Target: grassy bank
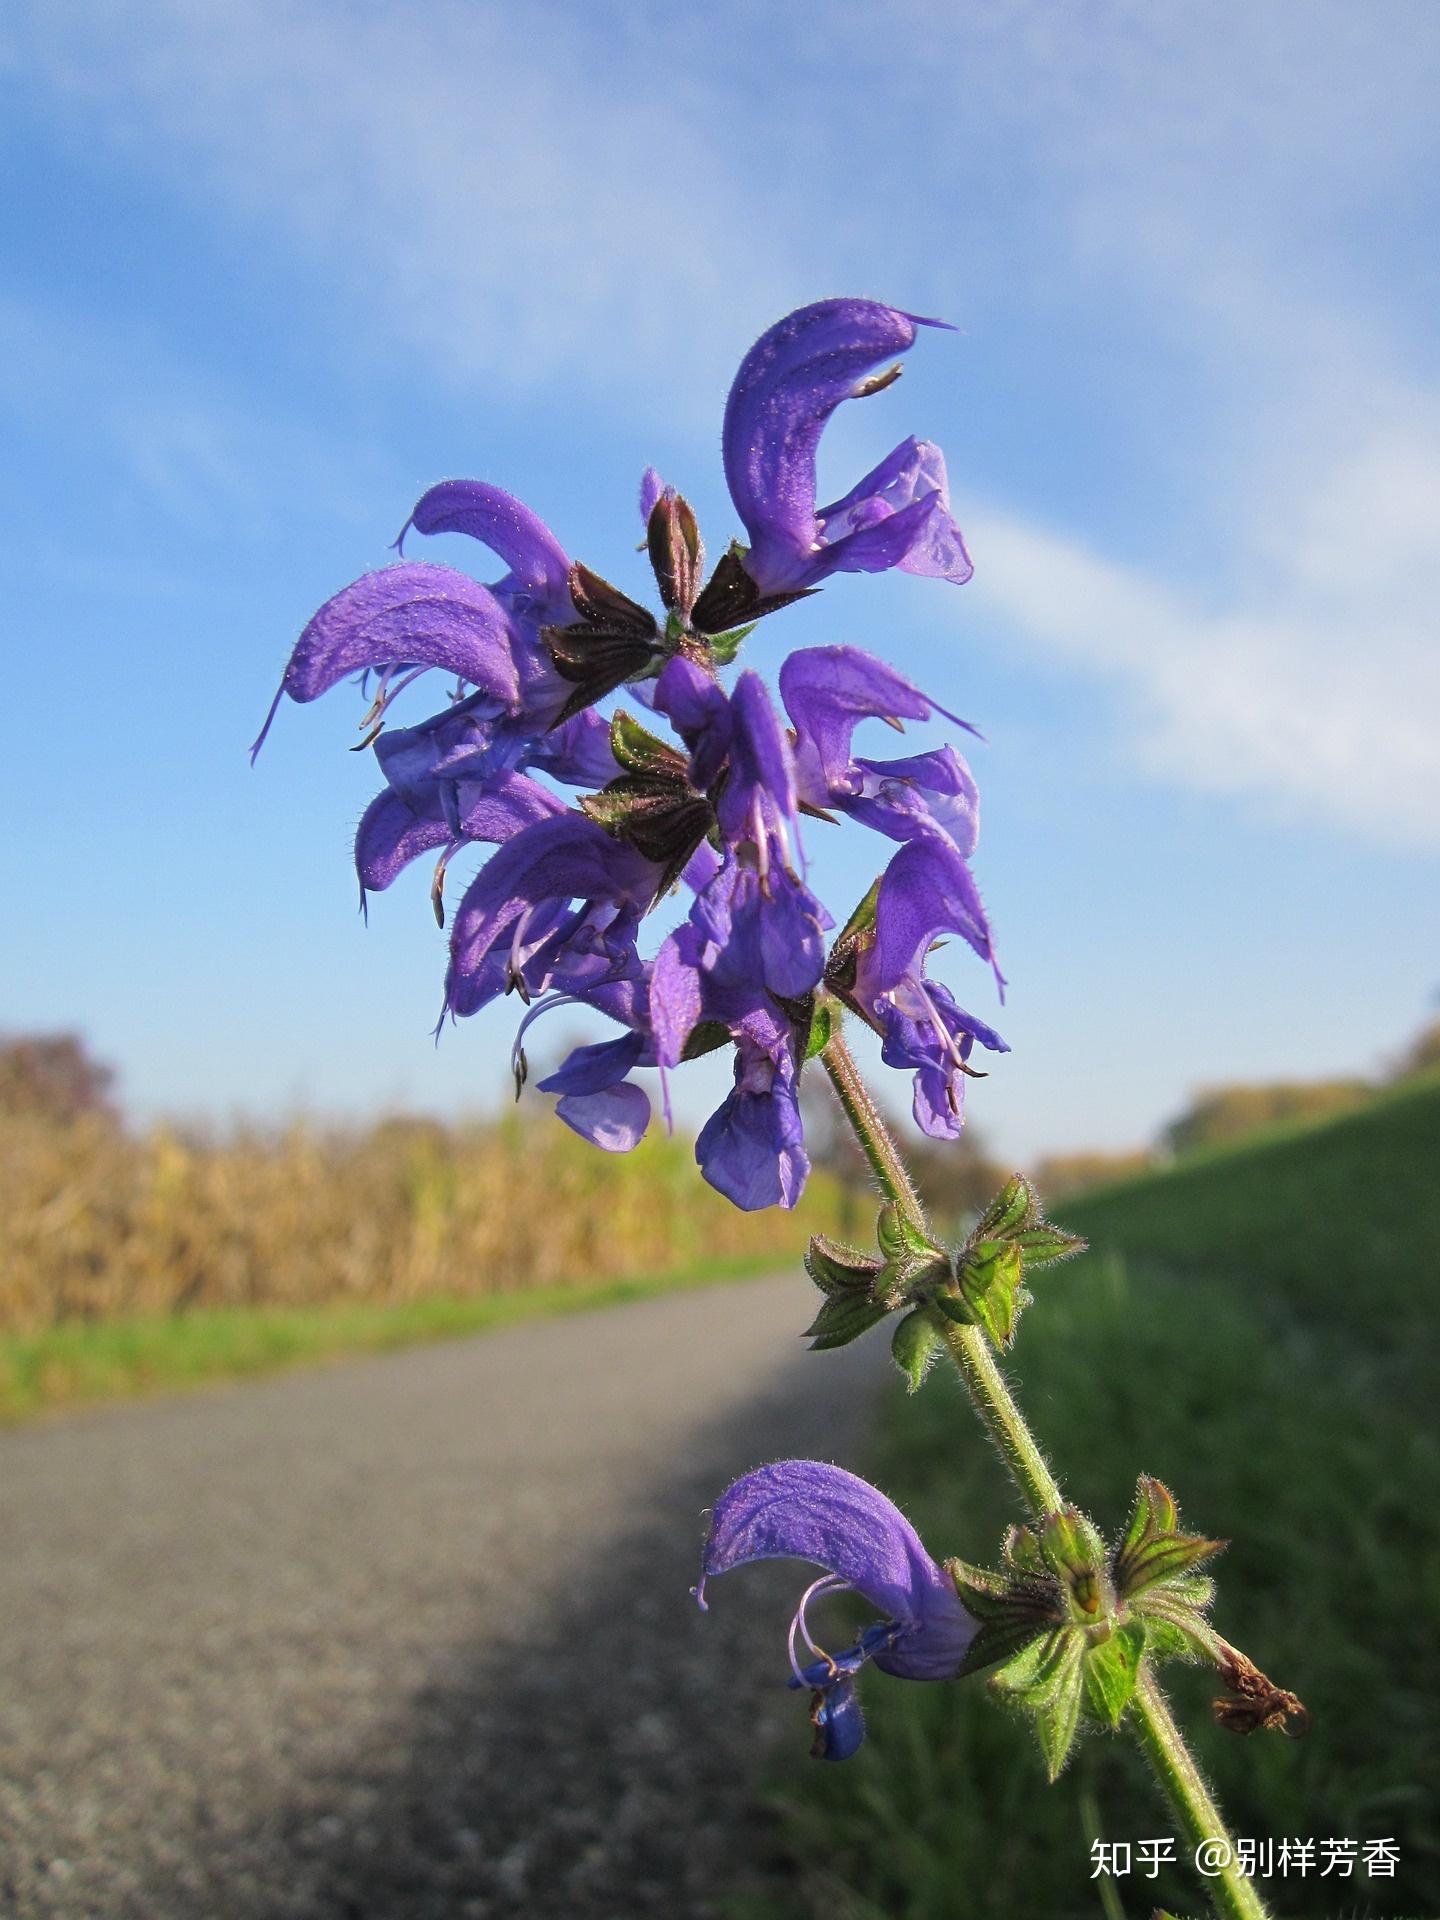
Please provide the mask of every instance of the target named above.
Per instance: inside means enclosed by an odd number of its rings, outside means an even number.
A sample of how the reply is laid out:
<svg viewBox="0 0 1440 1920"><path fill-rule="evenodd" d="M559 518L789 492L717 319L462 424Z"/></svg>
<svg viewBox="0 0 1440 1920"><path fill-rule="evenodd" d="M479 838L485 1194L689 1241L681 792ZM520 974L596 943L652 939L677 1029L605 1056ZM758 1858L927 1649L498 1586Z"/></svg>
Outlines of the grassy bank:
<svg viewBox="0 0 1440 1920"><path fill-rule="evenodd" d="M1238 1835L1317 1840L1395 1837L1402 1858L1394 1880L1293 1874L1263 1884L1280 1914L1411 1916L1440 1913L1440 1650L1440 1455L1435 1418L1440 1382L1433 1332L1440 1255L1440 1092L1432 1083L1331 1124L1211 1156L1067 1205L1061 1218L1092 1238L1096 1251L1041 1282L1008 1367L1071 1492L1109 1531L1123 1522L1138 1469L1166 1479L1195 1527L1233 1539L1219 1566L1218 1627L1311 1706L1313 1729L1304 1742L1224 1734L1208 1717L1214 1676L1170 1668L1176 1700ZM1165 1836L1175 1830L1128 1741L1091 1739L1057 1787L1047 1789L1028 1731L1007 1722L981 1684L909 1686L872 1674L864 1687L872 1737L849 1766L787 1765L777 1791L785 1808L783 1862L763 1912L856 1920L944 1920L1101 1914L1089 1862L1090 1820L1112 1841ZM1015 1507L953 1379L937 1373L915 1400L889 1403L874 1475L912 1513L933 1551L989 1560ZM1136 1878L1113 1883L1124 1914L1202 1911L1195 1877ZM797 1704L796 1751L807 1733Z"/></svg>
<svg viewBox="0 0 1440 1920"><path fill-rule="evenodd" d="M267 1307L194 1310L179 1314L124 1317L113 1321L63 1325L25 1336L0 1336L0 1425L13 1424L50 1411L197 1387L220 1380L267 1374L365 1352L377 1352L496 1329L531 1319L547 1318L775 1272L777 1259L749 1257L636 1277L486 1295L431 1297L401 1303L345 1302L310 1308Z"/></svg>

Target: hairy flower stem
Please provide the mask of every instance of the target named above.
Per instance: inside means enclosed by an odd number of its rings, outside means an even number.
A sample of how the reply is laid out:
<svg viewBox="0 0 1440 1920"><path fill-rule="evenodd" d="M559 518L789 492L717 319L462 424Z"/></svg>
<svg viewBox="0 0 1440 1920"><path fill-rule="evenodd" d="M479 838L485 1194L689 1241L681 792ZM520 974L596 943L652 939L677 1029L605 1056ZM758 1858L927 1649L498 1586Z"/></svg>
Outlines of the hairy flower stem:
<svg viewBox="0 0 1440 1920"><path fill-rule="evenodd" d="M1240 1873L1234 1861L1234 1848L1221 1814L1184 1741L1159 1684L1147 1664L1142 1667L1136 1686L1129 1721L1185 1832L1188 1845L1193 1850L1208 1845L1211 1866L1220 1865L1220 1873L1210 1882L1209 1895L1218 1912L1228 1920L1265 1920L1268 1912L1251 1879Z"/></svg>
<svg viewBox="0 0 1440 1920"><path fill-rule="evenodd" d="M819 1056L875 1177L885 1195L905 1217L922 1229L926 1224L923 1206L887 1127L865 1085L855 1061L837 1025Z"/></svg>
<svg viewBox="0 0 1440 1920"><path fill-rule="evenodd" d="M1213 1858L1227 1863L1206 1887L1210 1898L1222 1920L1266 1920L1267 1910L1250 1882L1234 1865L1234 1848L1223 1819L1189 1751L1147 1662L1143 1663L1127 1721L1179 1819L1192 1849L1210 1841ZM983 1328L950 1324L944 1331L947 1345L976 1410L1035 1516L1039 1519L1064 1507L1063 1494L1008 1386ZM865 1156L886 1198L918 1227L925 1228L925 1212L890 1133L838 1028L819 1055Z"/></svg>
<svg viewBox="0 0 1440 1920"><path fill-rule="evenodd" d="M1008 1387L984 1331L978 1326L961 1327L952 1323L945 1326L945 1341L970 1395L973 1404L1037 1518L1059 1510L1065 1505L1062 1493Z"/></svg>

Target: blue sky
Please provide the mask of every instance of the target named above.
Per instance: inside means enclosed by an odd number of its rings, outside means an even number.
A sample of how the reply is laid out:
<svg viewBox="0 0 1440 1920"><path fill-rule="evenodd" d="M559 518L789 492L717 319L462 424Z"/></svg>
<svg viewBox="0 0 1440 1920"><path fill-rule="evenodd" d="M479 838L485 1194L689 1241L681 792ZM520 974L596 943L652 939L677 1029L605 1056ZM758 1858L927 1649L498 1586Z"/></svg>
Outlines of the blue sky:
<svg viewBox="0 0 1440 1920"><path fill-rule="evenodd" d="M548 518L571 553L639 590L635 485L650 460L694 500L713 551L736 529L718 469L719 412L734 365L757 331L792 305L833 292L870 293L960 326L922 339L898 388L836 420L821 469L842 487L909 430L940 441L978 570L964 590L906 577L845 581L757 633L751 658L768 671L797 642L865 642L983 728L980 874L1012 985L1001 1026L1016 1050L972 1096L973 1120L1011 1153L1143 1139L1200 1082L1372 1068L1434 1010L1440 798L1435 568L1440 552L1440 365L1435 336L1440 16L1430 4L1128 4L517 6L17 0L0 26L4 273L0 286L0 483L10 709L2 772L11 835L0 1025L84 1027L142 1111L366 1114L394 1103L451 1112L504 1097L505 1007L430 1045L443 956L419 873L358 922L347 840L376 779L345 694L282 714L255 773L243 756L291 642L318 602L385 554L416 493L436 477L470 473L508 485ZM842 915L878 866L874 847L811 835L819 885ZM984 1017L996 1014L982 972L956 961L952 982Z"/></svg>

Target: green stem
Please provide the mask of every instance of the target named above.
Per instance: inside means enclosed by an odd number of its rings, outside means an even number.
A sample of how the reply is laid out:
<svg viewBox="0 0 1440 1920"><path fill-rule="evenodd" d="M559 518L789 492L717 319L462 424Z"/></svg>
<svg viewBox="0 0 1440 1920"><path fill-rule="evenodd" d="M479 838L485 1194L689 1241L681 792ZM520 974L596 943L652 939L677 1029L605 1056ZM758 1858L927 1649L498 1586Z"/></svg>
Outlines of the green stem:
<svg viewBox="0 0 1440 1920"><path fill-rule="evenodd" d="M1063 1495L1006 1383L987 1337L980 1327L946 1324L945 1340L976 1409L1037 1519L1058 1511L1065 1505Z"/></svg>
<svg viewBox="0 0 1440 1920"><path fill-rule="evenodd" d="M1133 1728L1147 1759L1172 1804L1192 1849L1208 1840L1227 1860L1219 1875L1208 1879L1208 1892L1222 1920L1266 1920L1266 1910L1251 1882L1234 1867L1234 1849L1222 1818L1148 1667L1142 1666L1127 1723ZM981 1327L950 1324L945 1329L946 1342L976 1410L1035 1516L1040 1519L1064 1506L1063 1496L1007 1384L988 1339ZM889 1201L918 1227L925 1228L925 1212L887 1127L838 1028L819 1055L879 1185Z"/></svg>
<svg viewBox="0 0 1440 1920"><path fill-rule="evenodd" d="M855 1061L837 1025L819 1056L875 1177L886 1196L910 1221L923 1228L925 1223L924 1209L887 1127L865 1085Z"/></svg>
<svg viewBox="0 0 1440 1920"><path fill-rule="evenodd" d="M1183 1828L1193 1857L1194 1849L1208 1842L1220 1872L1209 1880L1209 1895L1218 1913L1228 1920L1266 1920L1267 1911L1251 1879L1240 1873L1235 1863L1235 1850L1222 1816L1182 1737L1162 1690L1147 1665L1142 1665L1128 1719Z"/></svg>

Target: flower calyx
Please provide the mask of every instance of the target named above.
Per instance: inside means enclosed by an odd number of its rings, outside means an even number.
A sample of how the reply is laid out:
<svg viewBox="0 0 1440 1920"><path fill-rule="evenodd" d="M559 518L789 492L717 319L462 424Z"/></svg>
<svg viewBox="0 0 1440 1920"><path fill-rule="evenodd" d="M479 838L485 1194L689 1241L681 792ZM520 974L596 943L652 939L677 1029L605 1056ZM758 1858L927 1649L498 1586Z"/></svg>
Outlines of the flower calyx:
<svg viewBox="0 0 1440 1920"><path fill-rule="evenodd" d="M600 791L580 798L580 808L609 834L631 846L662 870L654 892L657 899L673 884L701 843L716 830L715 814L710 799L690 784L685 756L645 729L623 709L611 720L610 748L624 771Z"/></svg>
<svg viewBox="0 0 1440 1920"><path fill-rule="evenodd" d="M1086 1241L1063 1231L1042 1218L1038 1195L1023 1175L1014 1174L978 1221L964 1245L954 1254L954 1286L935 1295L934 1306L952 1322L981 1326L996 1347L1003 1350L1012 1345L1020 1314L1032 1297L1023 1283L1029 1269L1073 1256L1085 1249Z"/></svg>
<svg viewBox="0 0 1440 1920"><path fill-rule="evenodd" d="M1092 1522L1073 1506L1048 1515L1033 1527L1012 1526L1005 1539L1000 1570L979 1569L959 1560L945 1563L964 1607L981 1623L961 1672L990 1669L991 1690L1032 1718L1050 1779L1057 1777L1083 1724L1115 1729L1129 1706L1144 1659L1202 1659L1216 1664L1231 1694L1215 1703L1216 1718L1236 1732L1303 1722L1305 1709L1217 1635L1204 1615L1214 1595L1213 1582L1195 1570L1226 1543L1181 1531L1175 1500L1160 1481L1141 1475L1129 1523L1109 1550Z"/></svg>
<svg viewBox="0 0 1440 1920"><path fill-rule="evenodd" d="M1225 1646L1205 1616L1215 1592L1213 1580L1196 1570L1225 1548L1226 1542L1181 1531L1175 1499L1164 1484L1150 1475L1140 1475L1130 1521L1111 1555L1111 1575L1117 1594L1130 1613L1145 1624L1148 1646L1157 1658L1203 1659L1220 1664Z"/></svg>
<svg viewBox="0 0 1440 1920"><path fill-rule="evenodd" d="M932 1244L922 1227L891 1203L879 1212L876 1227L877 1253L865 1254L821 1235L812 1238L805 1259L808 1274L826 1298L807 1332L813 1351L845 1345L891 1314L902 1313L892 1340L892 1353L912 1392L918 1388L942 1344L943 1328L928 1304L931 1292L951 1280L950 1256Z"/></svg>
<svg viewBox="0 0 1440 1920"><path fill-rule="evenodd" d="M695 632L706 636L719 635L778 610L819 590L814 588L765 593L744 566L747 548L733 541L721 558L704 589L694 603L689 622Z"/></svg>
<svg viewBox="0 0 1440 1920"><path fill-rule="evenodd" d="M574 687L552 724L558 726L626 682L651 674L667 651L653 614L578 561L569 568L568 588L578 619L570 624L543 627L541 637L558 674Z"/></svg>
<svg viewBox="0 0 1440 1920"><path fill-rule="evenodd" d="M1127 1615L1111 1580L1103 1541L1092 1523L1075 1507L1048 1515L1036 1528L1012 1527L1003 1546L1003 1569L994 1572L956 1561L946 1563L962 1603L981 1623L962 1672L991 1669L991 1691L1031 1717L1050 1779L1059 1777L1084 1719L1106 1729L1117 1726L1132 1697L1146 1643L1145 1626Z"/></svg>

